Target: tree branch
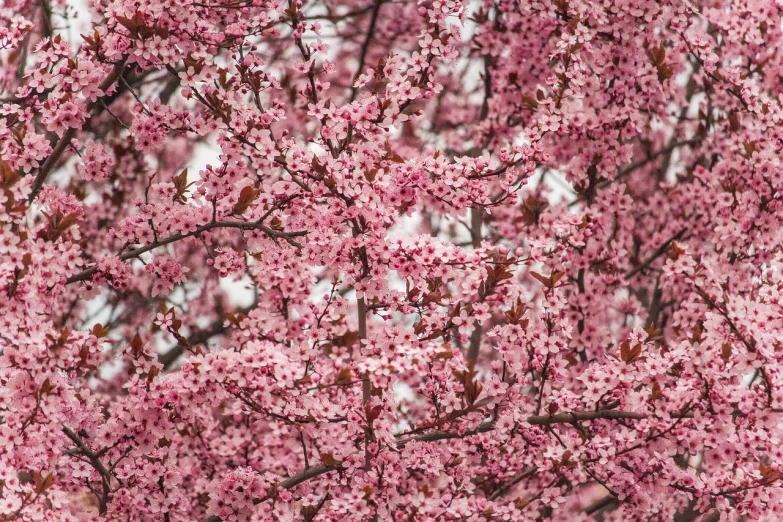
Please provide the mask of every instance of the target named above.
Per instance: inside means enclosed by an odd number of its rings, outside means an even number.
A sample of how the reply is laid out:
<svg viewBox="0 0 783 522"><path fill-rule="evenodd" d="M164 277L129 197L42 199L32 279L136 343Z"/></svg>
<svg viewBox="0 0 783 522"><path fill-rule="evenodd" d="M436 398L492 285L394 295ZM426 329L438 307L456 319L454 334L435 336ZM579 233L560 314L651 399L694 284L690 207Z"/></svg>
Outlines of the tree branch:
<svg viewBox="0 0 783 522"><path fill-rule="evenodd" d="M672 243L673 242L681 238L687 230L687 228L683 228L671 238L665 242L650 256L642 263L636 266L625 275L625 280L630 280L637 274L644 269L650 266L653 262L667 251Z"/></svg>
<svg viewBox="0 0 783 522"><path fill-rule="evenodd" d="M297 474L283 481L277 485L278 488L291 489L302 483L320 475L336 470L341 469L341 463L329 466L322 464L308 468ZM221 518L215 515L211 515L202 522L222 522Z"/></svg>
<svg viewBox="0 0 783 522"><path fill-rule="evenodd" d="M229 329L224 324L224 319L219 318L205 329L196 331L187 340L188 345L192 346L201 344L213 337L224 333ZM179 343L158 357L159 361L162 365L164 371L169 370L174 363L182 356L186 347L183 343Z"/></svg>
<svg viewBox="0 0 783 522"><path fill-rule="evenodd" d="M507 484L499 488L489 495L488 500L494 500L503 496L507 494L515 485L538 472L538 467L534 466L529 468L516 477Z"/></svg>
<svg viewBox="0 0 783 522"><path fill-rule="evenodd" d="M481 343L483 333L481 324L476 320L471 334L469 346L466 359L469 370L473 370L478 359ZM478 249L481 245L482 237L482 229L483 223L482 208L476 205L471 208L471 242L474 249Z"/></svg>
<svg viewBox="0 0 783 522"><path fill-rule="evenodd" d="M363 71L370 44L372 40L380 9L383 3L383 0L375 0L368 30L364 41L362 47L356 74L354 79L354 83L362 73L363 75ZM350 103L354 101L358 92L358 88L352 85L350 100Z"/></svg>
<svg viewBox="0 0 783 522"><path fill-rule="evenodd" d="M107 505L111 490L110 479L111 475L100 460L97 454L88 448L82 439L67 426L62 426L62 432L76 445L78 450L76 453L80 453L86 457L94 469L101 475L102 489L102 493L99 497L99 511L101 515L105 515L107 511Z"/></svg>
<svg viewBox="0 0 783 522"><path fill-rule="evenodd" d="M341 469L341 463L329 466L329 465L322 464L308 468L297 474L281 482L278 486L286 489L290 489L317 476L336 470Z"/></svg>
<svg viewBox="0 0 783 522"><path fill-rule="evenodd" d="M372 435L371 421L369 417L371 397L371 385L369 373L365 372L362 378L362 394L363 406L366 418L366 423L364 444L365 450L365 471L370 471L371 467L370 463L371 457L368 446L369 441ZM365 299L362 297L357 299L358 327L358 334L360 345L367 337L367 308Z"/></svg>
<svg viewBox="0 0 783 522"><path fill-rule="evenodd" d="M584 510L587 515L592 515L605 509L616 504L617 502L617 498L610 494L609 494L587 506Z"/></svg>
<svg viewBox="0 0 783 522"><path fill-rule="evenodd" d="M245 230L260 230L275 239L282 238L290 244L298 248L303 246L291 238L305 236L308 231L281 232L261 224L260 222L218 222L216 221L200 226L193 231L185 234L176 234L142 247L136 249L119 256L120 259L124 261L137 257L142 254L162 246L184 239L195 236L207 231L218 228L235 228ZM98 267L95 265L71 277L66 280L66 284L87 280L98 272Z"/></svg>

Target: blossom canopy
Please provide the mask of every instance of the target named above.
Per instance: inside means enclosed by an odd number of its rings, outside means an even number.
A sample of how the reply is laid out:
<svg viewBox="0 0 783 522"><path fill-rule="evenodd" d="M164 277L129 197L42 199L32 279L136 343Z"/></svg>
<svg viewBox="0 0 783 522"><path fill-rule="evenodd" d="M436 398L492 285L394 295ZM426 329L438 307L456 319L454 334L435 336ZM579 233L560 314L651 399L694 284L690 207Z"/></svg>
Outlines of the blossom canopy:
<svg viewBox="0 0 783 522"><path fill-rule="evenodd" d="M783 519L783 164L783 3L771 0L94 0L3 0L0 4L0 521L161 521L168 522L299 521L771 522Z"/></svg>

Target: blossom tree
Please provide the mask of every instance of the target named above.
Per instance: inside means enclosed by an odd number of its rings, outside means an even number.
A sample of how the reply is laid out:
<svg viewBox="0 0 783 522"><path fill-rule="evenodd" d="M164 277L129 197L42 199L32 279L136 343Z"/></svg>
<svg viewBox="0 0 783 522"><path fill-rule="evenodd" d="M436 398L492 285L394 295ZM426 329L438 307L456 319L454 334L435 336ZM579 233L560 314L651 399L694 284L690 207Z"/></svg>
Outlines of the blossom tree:
<svg viewBox="0 0 783 522"><path fill-rule="evenodd" d="M780 222L783 217L783 55L782 8L774 0L248 0L93 0L86 5L60 0L2 0L0 29L0 521L656 521L777 521L783 519L783 283Z"/></svg>

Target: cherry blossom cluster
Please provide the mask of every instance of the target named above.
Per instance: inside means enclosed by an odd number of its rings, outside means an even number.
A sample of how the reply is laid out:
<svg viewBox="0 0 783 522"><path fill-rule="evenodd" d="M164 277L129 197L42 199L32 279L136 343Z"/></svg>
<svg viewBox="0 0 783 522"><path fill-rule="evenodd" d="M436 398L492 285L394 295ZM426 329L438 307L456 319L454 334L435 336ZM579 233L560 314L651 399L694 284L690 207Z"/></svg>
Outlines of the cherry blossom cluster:
<svg viewBox="0 0 783 522"><path fill-rule="evenodd" d="M769 0L339 0L103 0L77 4L66 0L6 0L0 7L0 521L510 521L774 522L783 518L783 166L783 3Z"/></svg>

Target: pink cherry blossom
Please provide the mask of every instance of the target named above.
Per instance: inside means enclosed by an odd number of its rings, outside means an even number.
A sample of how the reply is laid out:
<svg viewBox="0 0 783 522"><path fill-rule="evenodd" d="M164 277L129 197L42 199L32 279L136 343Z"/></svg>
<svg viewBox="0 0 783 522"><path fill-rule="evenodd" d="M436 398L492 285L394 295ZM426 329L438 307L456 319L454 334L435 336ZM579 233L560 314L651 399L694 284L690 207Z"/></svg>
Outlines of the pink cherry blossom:
<svg viewBox="0 0 783 522"><path fill-rule="evenodd" d="M613 1L312 0L87 2L14 0L0 11L0 521L538 521L771 522L783 519L783 298L782 216L783 10L771 0Z"/></svg>

